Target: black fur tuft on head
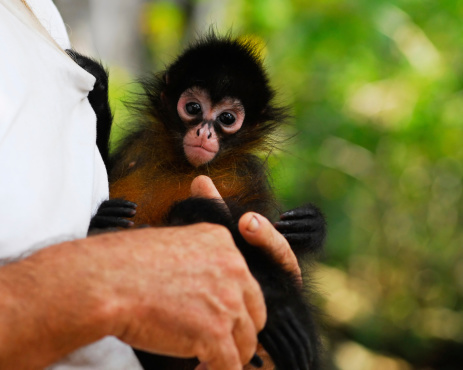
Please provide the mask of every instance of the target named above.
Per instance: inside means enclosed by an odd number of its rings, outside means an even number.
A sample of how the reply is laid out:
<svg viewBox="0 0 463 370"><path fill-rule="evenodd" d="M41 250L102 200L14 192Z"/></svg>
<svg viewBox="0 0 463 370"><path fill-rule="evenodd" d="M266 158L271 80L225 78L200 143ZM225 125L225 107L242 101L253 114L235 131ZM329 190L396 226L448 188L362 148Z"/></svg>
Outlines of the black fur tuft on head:
<svg viewBox="0 0 463 370"><path fill-rule="evenodd" d="M261 47L250 40L233 39L230 35L221 37L210 31L207 35L190 45L172 64L166 72L168 81L166 88L166 93L168 97L176 101L182 92L191 87L195 86L203 88L209 92L212 102L217 102L226 97L235 97L241 100L246 110L246 115L253 114L257 115L265 110L274 97L274 93L269 85L269 81L261 60ZM252 122L254 117L250 116Z"/></svg>
<svg viewBox="0 0 463 370"><path fill-rule="evenodd" d="M142 81L146 96L148 100L146 106L149 110L152 117L170 127L166 129L176 132L183 132L185 128L176 111L176 104L181 94L190 87L199 87L208 91L212 102L218 102L225 97L237 98L243 103L245 110L245 116L244 125L250 129L236 134L236 138L241 148L260 149L262 144L266 144L270 134L288 118L287 108L278 106L275 102L275 91L271 88L268 76L262 62L261 51L262 47L253 40L244 38L235 38L228 34L220 37L211 29L207 34L191 44L166 70L152 78Z"/></svg>

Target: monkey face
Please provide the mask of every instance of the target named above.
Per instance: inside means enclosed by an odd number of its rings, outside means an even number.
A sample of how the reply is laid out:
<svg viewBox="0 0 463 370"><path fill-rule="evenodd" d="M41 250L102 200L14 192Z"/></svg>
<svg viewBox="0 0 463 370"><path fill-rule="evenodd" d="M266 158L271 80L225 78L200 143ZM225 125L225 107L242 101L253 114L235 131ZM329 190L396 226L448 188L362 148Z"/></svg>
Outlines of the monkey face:
<svg viewBox="0 0 463 370"><path fill-rule="evenodd" d="M196 167L207 163L213 160L219 152L221 139L225 136L234 134L241 129L245 115L245 110L240 100L235 98L226 97L216 103L212 102L208 93L206 90L198 87L192 87L183 92L180 97L177 104L177 113L187 128L183 141L183 147L185 155L189 163Z"/></svg>

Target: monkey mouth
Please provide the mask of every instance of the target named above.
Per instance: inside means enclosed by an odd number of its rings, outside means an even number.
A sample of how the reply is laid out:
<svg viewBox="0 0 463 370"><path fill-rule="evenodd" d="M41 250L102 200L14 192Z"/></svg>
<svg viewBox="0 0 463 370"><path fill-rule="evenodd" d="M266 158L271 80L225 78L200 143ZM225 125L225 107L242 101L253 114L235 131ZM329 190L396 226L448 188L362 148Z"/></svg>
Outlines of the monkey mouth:
<svg viewBox="0 0 463 370"><path fill-rule="evenodd" d="M210 162L216 155L218 151L211 150L201 145L185 145L184 148L185 154L188 160L193 166L197 167L203 164Z"/></svg>

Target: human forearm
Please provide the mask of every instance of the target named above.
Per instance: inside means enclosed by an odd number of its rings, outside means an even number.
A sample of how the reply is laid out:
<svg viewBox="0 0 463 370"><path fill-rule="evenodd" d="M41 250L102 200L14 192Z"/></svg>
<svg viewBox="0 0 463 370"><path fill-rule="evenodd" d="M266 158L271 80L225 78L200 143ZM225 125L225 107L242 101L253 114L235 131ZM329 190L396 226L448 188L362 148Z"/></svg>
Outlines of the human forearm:
<svg viewBox="0 0 463 370"><path fill-rule="evenodd" d="M105 322L107 306L102 300L103 295L92 286L94 272L82 252L88 240L83 241L67 242L44 249L23 260L6 265L0 268L0 349L0 368L30 369L42 368L78 348L97 340L111 330Z"/></svg>

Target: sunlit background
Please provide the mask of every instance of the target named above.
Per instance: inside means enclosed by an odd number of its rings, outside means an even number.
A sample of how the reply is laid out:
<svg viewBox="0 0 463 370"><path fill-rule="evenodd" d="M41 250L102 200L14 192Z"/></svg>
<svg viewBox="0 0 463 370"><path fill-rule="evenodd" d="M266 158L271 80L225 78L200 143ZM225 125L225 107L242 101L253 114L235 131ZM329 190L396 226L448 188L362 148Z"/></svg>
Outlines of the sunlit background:
<svg viewBox="0 0 463 370"><path fill-rule="evenodd" d="M287 134L298 134L272 157L271 165L276 191L285 209L310 201L318 204L328 218L329 236L316 279L325 318L324 339L328 369L352 370L437 369L463 369L463 201L462 197L463 151L463 0L364 0L352 1L330 0L239 0L155 1L133 0L57 0L75 48L79 51L100 58L109 66L111 77L111 97L116 113L116 125L121 126L128 118L121 102L135 77L148 71L162 69L190 41L213 25L219 30L250 35L265 44L266 65L283 102L292 106L294 121Z"/></svg>

